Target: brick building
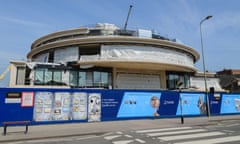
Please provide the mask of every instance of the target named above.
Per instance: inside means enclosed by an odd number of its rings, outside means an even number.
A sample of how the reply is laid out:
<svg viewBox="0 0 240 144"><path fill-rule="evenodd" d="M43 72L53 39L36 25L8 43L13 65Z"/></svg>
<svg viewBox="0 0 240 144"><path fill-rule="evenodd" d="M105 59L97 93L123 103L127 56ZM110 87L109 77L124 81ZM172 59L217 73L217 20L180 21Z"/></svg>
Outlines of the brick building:
<svg viewBox="0 0 240 144"><path fill-rule="evenodd" d="M217 76L220 80L220 84L222 88L229 91L230 92L240 92L240 70L234 69L225 69L222 71L220 71L216 73L216 78Z"/></svg>

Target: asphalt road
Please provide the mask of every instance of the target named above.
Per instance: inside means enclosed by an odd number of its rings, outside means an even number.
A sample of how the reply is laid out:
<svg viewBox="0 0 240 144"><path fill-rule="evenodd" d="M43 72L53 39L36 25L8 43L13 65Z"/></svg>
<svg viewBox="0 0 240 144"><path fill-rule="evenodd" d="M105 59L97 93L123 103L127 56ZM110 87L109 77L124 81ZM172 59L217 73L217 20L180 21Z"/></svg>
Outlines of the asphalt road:
<svg viewBox="0 0 240 144"><path fill-rule="evenodd" d="M32 140L26 141L11 142L11 144L145 144L143 143L150 144L193 144L191 143L198 144L213 144L217 143L230 144L240 144L240 120L227 120L225 121L217 121L213 123L209 124L205 124L190 126L186 126L183 124L182 126L174 127L163 128L149 129L132 130L122 131L114 131L100 135L88 135L72 137L68 137L49 139Z"/></svg>

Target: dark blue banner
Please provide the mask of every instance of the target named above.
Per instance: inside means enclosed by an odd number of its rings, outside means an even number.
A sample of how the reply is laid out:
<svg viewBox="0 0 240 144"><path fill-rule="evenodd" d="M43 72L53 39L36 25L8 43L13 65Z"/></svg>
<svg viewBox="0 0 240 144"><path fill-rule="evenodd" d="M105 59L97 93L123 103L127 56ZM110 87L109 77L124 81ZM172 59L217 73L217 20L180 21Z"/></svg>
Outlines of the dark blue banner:
<svg viewBox="0 0 240 144"><path fill-rule="evenodd" d="M195 116L206 115L207 111L207 98L205 93L191 92L167 91L133 90L113 90L91 89L62 89L12 88L0 88L0 111L1 113L0 122L7 121L29 120L35 124L65 122L70 122L74 121L78 122L99 121L115 120L128 119L173 117L177 117L181 115L188 116ZM208 94L210 113L215 115L226 114L240 114L240 94L210 93Z"/></svg>

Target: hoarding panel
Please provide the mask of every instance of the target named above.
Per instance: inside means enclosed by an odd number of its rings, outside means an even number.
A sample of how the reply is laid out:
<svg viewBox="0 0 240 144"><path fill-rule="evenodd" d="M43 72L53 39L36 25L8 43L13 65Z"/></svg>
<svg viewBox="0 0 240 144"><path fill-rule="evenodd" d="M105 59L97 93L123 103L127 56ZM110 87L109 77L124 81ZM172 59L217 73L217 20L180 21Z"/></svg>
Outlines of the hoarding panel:
<svg viewBox="0 0 240 144"><path fill-rule="evenodd" d="M52 109L53 97L53 93L51 92L36 92L35 95L34 110L33 119L36 121L51 121L52 119L52 113L51 115Z"/></svg>
<svg viewBox="0 0 240 144"><path fill-rule="evenodd" d="M126 117L144 117L155 116L159 116L158 109L159 111L161 93L149 92L125 92L123 96L123 101L122 99L121 105L118 112L117 118Z"/></svg>
<svg viewBox="0 0 240 144"><path fill-rule="evenodd" d="M199 115L206 114L206 95L201 93L181 93L180 96L182 100L180 102L180 98L179 101L177 112L177 115L181 115L181 105L182 107L182 114L185 115ZM181 102L182 101L182 104Z"/></svg>
<svg viewBox="0 0 240 144"><path fill-rule="evenodd" d="M234 94L224 94L222 97L221 110L221 114L240 113L240 95Z"/></svg>

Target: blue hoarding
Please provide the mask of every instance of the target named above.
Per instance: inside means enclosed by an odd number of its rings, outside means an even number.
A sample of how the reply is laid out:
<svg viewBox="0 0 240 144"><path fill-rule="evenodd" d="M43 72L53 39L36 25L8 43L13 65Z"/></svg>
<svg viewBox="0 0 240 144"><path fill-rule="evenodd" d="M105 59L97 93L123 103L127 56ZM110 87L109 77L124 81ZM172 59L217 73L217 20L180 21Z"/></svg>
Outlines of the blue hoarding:
<svg viewBox="0 0 240 144"><path fill-rule="evenodd" d="M118 90L96 89L63 89L13 88L0 88L0 122L6 121L29 120L34 124L50 123L69 122L107 121L108 120L133 119L158 117L158 118L179 116L182 114L186 116L195 116L206 115L206 97L205 93L193 92L189 92L146 90ZM210 113L215 115L226 114L236 114L240 113L240 94L224 94L219 93L217 94L209 94Z"/></svg>
<svg viewBox="0 0 240 144"><path fill-rule="evenodd" d="M201 115L206 114L206 95L201 93L182 93L180 94L181 102L179 99L179 103L177 111L177 115L182 115L180 114L187 115ZM182 106L182 110L181 108Z"/></svg>
<svg viewBox="0 0 240 144"><path fill-rule="evenodd" d="M117 118L126 117L143 117L158 116L160 115L158 111L160 106L160 101L161 93L159 92L125 92L122 99L120 107L118 111Z"/></svg>
<svg viewBox="0 0 240 144"><path fill-rule="evenodd" d="M223 94L222 98L221 109L221 114L236 113L240 113L240 95L238 94Z"/></svg>

